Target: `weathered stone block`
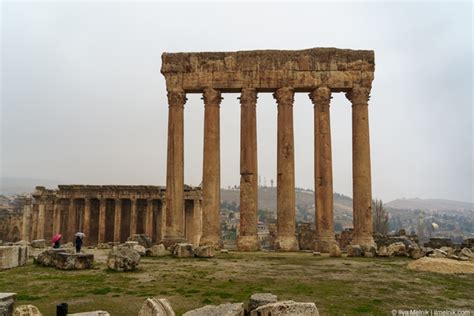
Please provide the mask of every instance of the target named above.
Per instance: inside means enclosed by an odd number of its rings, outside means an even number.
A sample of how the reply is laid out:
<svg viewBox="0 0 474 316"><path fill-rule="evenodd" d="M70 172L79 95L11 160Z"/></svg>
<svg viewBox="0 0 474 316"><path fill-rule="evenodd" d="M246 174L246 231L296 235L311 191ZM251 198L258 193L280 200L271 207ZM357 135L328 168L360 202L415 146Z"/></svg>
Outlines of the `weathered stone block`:
<svg viewBox="0 0 474 316"><path fill-rule="evenodd" d="M56 253L55 267L64 270L77 270L92 269L94 260L94 255L92 254L81 253L75 254L63 252L58 252L60 253Z"/></svg>
<svg viewBox="0 0 474 316"><path fill-rule="evenodd" d="M159 299L152 297L154 298L147 298L147 299L142 306L138 314L138 316L175 316L175 313L167 299Z"/></svg>
<svg viewBox="0 0 474 316"><path fill-rule="evenodd" d="M118 271L131 271L135 270L138 266L140 262L140 254L136 251L126 247L115 249L111 251L108 257L107 264L108 268Z"/></svg>
<svg viewBox="0 0 474 316"><path fill-rule="evenodd" d="M194 255L199 258L211 258L215 256L215 250L213 246L201 246L194 249Z"/></svg>
<svg viewBox="0 0 474 316"><path fill-rule="evenodd" d="M0 246L0 270L13 268L16 267L26 265L28 257L28 253L29 247L27 246Z"/></svg>
<svg viewBox="0 0 474 316"><path fill-rule="evenodd" d="M45 239L40 239L36 240L32 240L31 243L31 247L34 248L46 248L46 243Z"/></svg>
<svg viewBox="0 0 474 316"><path fill-rule="evenodd" d="M179 243L177 244L176 244L173 250L173 256L180 258L189 257L193 257L194 255L193 249L193 245L188 243Z"/></svg>
<svg viewBox="0 0 474 316"><path fill-rule="evenodd" d="M16 293L0 293L0 315L12 315L12 314L14 310L14 306L16 298Z"/></svg>
<svg viewBox="0 0 474 316"><path fill-rule="evenodd" d="M286 315L290 316L294 315L311 316L319 316L318 309L314 303L303 303L291 301L279 301L281 302L272 303L258 307L258 308L250 312L250 316L277 316Z"/></svg>
<svg viewBox="0 0 474 316"><path fill-rule="evenodd" d="M244 316L245 311L244 308L243 303L226 303L228 304L223 304L215 306L216 305L207 305L203 307L193 310L187 312L182 315L185 316Z"/></svg>
<svg viewBox="0 0 474 316"><path fill-rule="evenodd" d="M146 256L155 257L166 256L171 255L171 252L165 248L164 244L157 244L159 245L154 245L150 248L146 250Z"/></svg>
<svg viewBox="0 0 474 316"><path fill-rule="evenodd" d="M334 244L333 243L330 247L329 252L330 257L341 257L342 254L340 249L338 245Z"/></svg>
<svg viewBox="0 0 474 316"><path fill-rule="evenodd" d="M42 314L36 306L32 305L21 305L17 307L16 307L14 312L13 315L14 316L42 316Z"/></svg>
<svg viewBox="0 0 474 316"><path fill-rule="evenodd" d="M148 235L144 234L134 234L128 238L128 241L134 241L138 242L138 244L146 248L150 248L153 244L152 240Z"/></svg>
<svg viewBox="0 0 474 316"><path fill-rule="evenodd" d="M395 242L397 243L390 244L387 248L387 249L389 256L402 256L402 257L407 255L405 244L402 242Z"/></svg>
<svg viewBox="0 0 474 316"><path fill-rule="evenodd" d="M277 302L278 298L277 296L271 293L257 293L252 295L251 295L245 309L247 313L250 313L251 311L256 309L261 306L268 304Z"/></svg>
<svg viewBox="0 0 474 316"><path fill-rule="evenodd" d="M108 312L104 311L92 311L90 312L85 312L70 314L67 315L69 316L110 316L110 314Z"/></svg>
<svg viewBox="0 0 474 316"><path fill-rule="evenodd" d="M363 251L360 245L351 245L347 246L347 256L350 257L359 257L363 256Z"/></svg>

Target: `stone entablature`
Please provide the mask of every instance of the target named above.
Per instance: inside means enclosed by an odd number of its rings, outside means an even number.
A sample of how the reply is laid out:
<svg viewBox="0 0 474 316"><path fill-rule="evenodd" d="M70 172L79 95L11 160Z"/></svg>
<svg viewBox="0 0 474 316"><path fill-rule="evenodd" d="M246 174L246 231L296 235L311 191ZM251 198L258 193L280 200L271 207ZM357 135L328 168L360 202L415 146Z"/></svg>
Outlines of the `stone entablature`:
<svg viewBox="0 0 474 316"><path fill-rule="evenodd" d="M162 58L162 64L161 73L166 77L167 90L182 90L188 93L200 93L205 88L211 88L225 92L239 92L243 88L256 88L259 92L274 91L276 87L291 87L298 92L310 92L317 86L327 86L334 92L347 91L356 86L370 88L374 77L375 64L374 51L327 48L311 48L311 49L291 51L287 50L264 50L229 52L181 53L163 53Z"/></svg>

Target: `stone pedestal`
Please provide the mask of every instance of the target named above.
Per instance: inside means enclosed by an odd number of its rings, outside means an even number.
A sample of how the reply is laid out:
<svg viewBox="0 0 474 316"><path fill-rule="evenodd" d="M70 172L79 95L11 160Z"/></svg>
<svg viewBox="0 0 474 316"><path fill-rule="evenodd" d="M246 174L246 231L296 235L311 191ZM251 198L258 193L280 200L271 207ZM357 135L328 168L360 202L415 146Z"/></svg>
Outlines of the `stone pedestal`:
<svg viewBox="0 0 474 316"><path fill-rule="evenodd" d="M217 248L221 246L220 225L220 113L221 94L218 90L204 88L203 98L205 106L204 123L204 145L203 168L203 184L202 182L203 201L202 205L203 211L203 222L202 237L200 241L200 245L209 245Z"/></svg>
<svg viewBox="0 0 474 316"><path fill-rule="evenodd" d="M257 233L258 216L257 212L258 198L258 180L257 157L257 135L256 112L257 91L254 89L247 88L242 90L240 99L241 107L241 138L240 175L241 173L240 184L240 231L237 242L238 249L241 251L255 251L259 249L259 241Z"/></svg>
<svg viewBox="0 0 474 316"><path fill-rule="evenodd" d="M330 109L331 90L326 87L319 87L310 93L310 98L314 105L314 151L315 193L315 238L313 247L315 251L324 252L329 252L332 245L336 244L334 231L333 196L332 159L331 146Z"/></svg>
<svg viewBox="0 0 474 316"><path fill-rule="evenodd" d="M184 105L186 101L185 91L179 90L177 91L168 91L169 114L168 119L168 140L167 163L166 200L166 216L165 239L172 241L184 237Z"/></svg>
<svg viewBox="0 0 474 316"><path fill-rule="evenodd" d="M351 91L346 94L347 98L351 101L352 105L353 165L353 213L354 229L352 243L354 245L359 245L367 247L376 246L372 234L372 205L371 182L370 146L369 131L368 112L369 88L354 87Z"/></svg>
<svg viewBox="0 0 474 316"><path fill-rule="evenodd" d="M299 249L295 233L295 190L294 167L294 145L293 122L293 112L294 90L291 88L280 88L273 94L278 104L278 116L277 127L278 131L277 144L277 237L275 244L276 250L287 251L295 251Z"/></svg>

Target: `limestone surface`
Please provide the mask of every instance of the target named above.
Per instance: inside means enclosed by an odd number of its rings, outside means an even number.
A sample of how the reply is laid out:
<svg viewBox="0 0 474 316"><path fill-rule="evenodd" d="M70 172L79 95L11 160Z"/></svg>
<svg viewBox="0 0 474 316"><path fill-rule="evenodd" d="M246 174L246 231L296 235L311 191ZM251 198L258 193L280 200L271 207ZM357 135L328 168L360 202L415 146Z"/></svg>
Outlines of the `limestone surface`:
<svg viewBox="0 0 474 316"><path fill-rule="evenodd" d="M158 257L171 255L171 252L165 248L164 244L157 244L159 245L154 245L148 249L146 251L146 256L154 257Z"/></svg>
<svg viewBox="0 0 474 316"><path fill-rule="evenodd" d="M182 315L185 316L245 316L244 303L228 303L227 304L223 304L215 306L216 305L207 305L203 307L193 310L187 312Z"/></svg>
<svg viewBox="0 0 474 316"><path fill-rule="evenodd" d="M278 298L277 296L271 293L257 293L252 295L251 296L247 304L246 309L247 313L249 313L253 310L257 309L259 307L270 303L274 303L277 302Z"/></svg>
<svg viewBox="0 0 474 316"><path fill-rule="evenodd" d="M32 305L21 305L17 307L16 307L14 312L13 315L14 316L42 316L42 314L36 306Z"/></svg>
<svg viewBox="0 0 474 316"><path fill-rule="evenodd" d="M180 258L188 257L192 257L194 256L193 245L188 243L177 243L174 247L173 252L173 256Z"/></svg>
<svg viewBox="0 0 474 316"><path fill-rule="evenodd" d="M16 293L0 293L0 315L12 315L12 314L14 310L14 306L16 297Z"/></svg>
<svg viewBox="0 0 474 316"><path fill-rule="evenodd" d="M166 299L158 299L154 297L152 298L147 298L147 299L143 304L138 314L138 316L175 316L175 313L172 308L168 300Z"/></svg>
<svg viewBox="0 0 474 316"><path fill-rule="evenodd" d="M140 254L135 250L128 248L124 247L122 248L118 248L111 251L109 255L107 260L107 264L108 268L114 270L124 272L128 271L132 271L136 269L140 263Z"/></svg>
<svg viewBox="0 0 474 316"><path fill-rule="evenodd" d="M318 309L314 303L305 303L290 301L279 301L281 302L272 303L258 307L258 308L250 312L250 316L284 316L282 315L295 316L299 315L302 316L319 316Z"/></svg>
<svg viewBox="0 0 474 316"><path fill-rule="evenodd" d="M215 250L213 246L201 246L194 249L194 255L199 258L211 258L215 256Z"/></svg>
<svg viewBox="0 0 474 316"><path fill-rule="evenodd" d="M46 243L45 239L38 239L36 240L32 240L31 243L31 247L36 248L44 248L46 247Z"/></svg>
<svg viewBox="0 0 474 316"><path fill-rule="evenodd" d="M56 268L64 270L80 270L89 269L93 268L94 256L93 254L85 253L77 253L77 254L62 252L58 252L60 253L56 253L56 257L55 264Z"/></svg>
<svg viewBox="0 0 474 316"><path fill-rule="evenodd" d="M0 246L0 270L14 268L20 266L26 265L28 257L28 253L29 247L27 246Z"/></svg>

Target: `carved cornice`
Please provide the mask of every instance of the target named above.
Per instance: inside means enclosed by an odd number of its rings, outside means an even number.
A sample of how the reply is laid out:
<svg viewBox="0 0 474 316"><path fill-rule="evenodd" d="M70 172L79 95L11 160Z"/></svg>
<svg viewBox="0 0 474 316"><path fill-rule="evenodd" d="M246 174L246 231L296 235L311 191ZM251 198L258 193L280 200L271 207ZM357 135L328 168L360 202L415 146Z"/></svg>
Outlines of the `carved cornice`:
<svg viewBox="0 0 474 316"><path fill-rule="evenodd" d="M294 100L294 89L289 87L282 87L284 88L280 88L274 92L273 97L276 99L278 106L293 106Z"/></svg>
<svg viewBox="0 0 474 316"><path fill-rule="evenodd" d="M368 103L370 96L370 90L369 88L361 87L355 87L346 93L346 98L351 102L353 106L356 105L368 105Z"/></svg>
<svg viewBox="0 0 474 316"><path fill-rule="evenodd" d="M214 106L219 107L222 100L221 93L220 91L210 88L204 88L203 91L203 98L205 106Z"/></svg>

